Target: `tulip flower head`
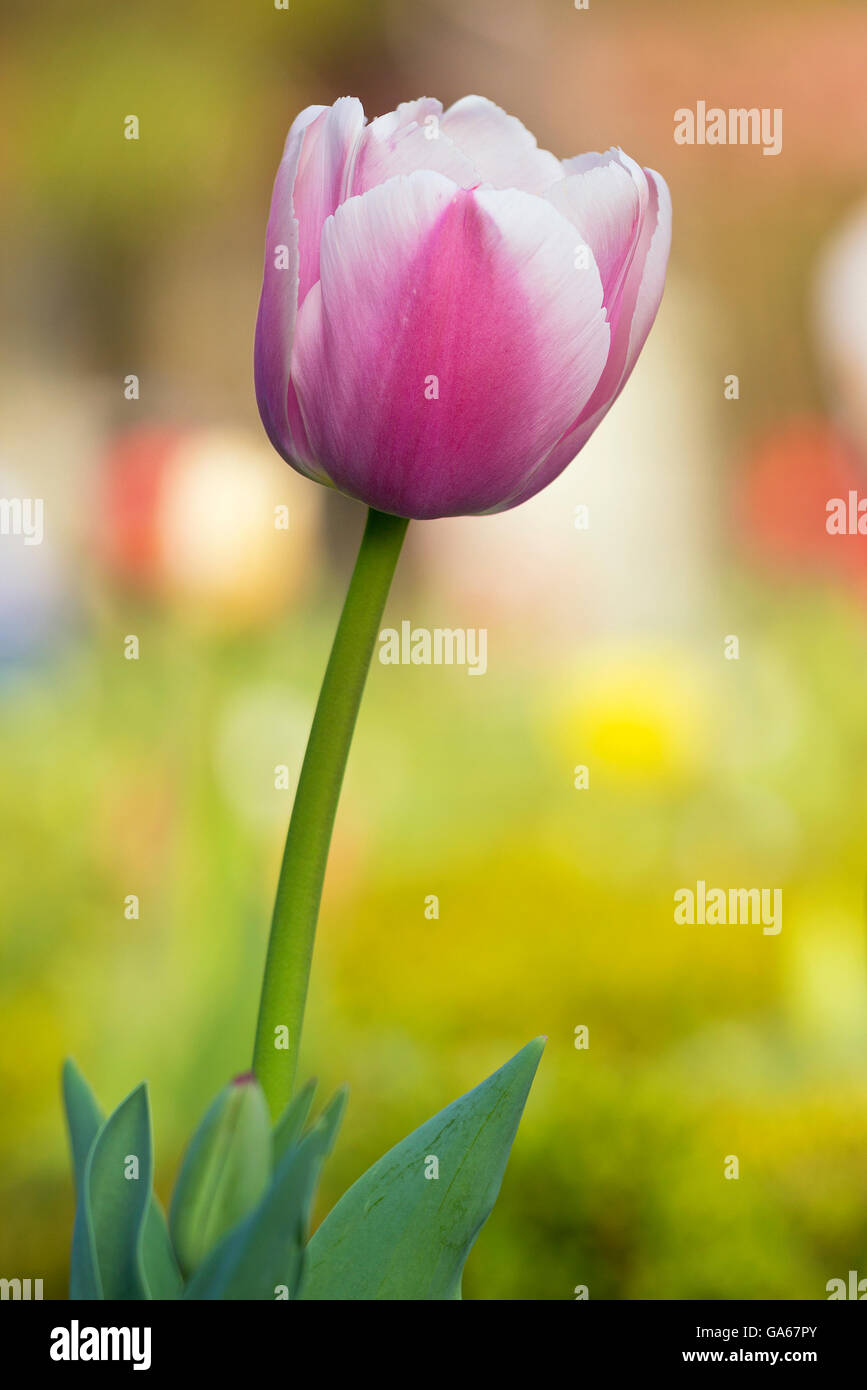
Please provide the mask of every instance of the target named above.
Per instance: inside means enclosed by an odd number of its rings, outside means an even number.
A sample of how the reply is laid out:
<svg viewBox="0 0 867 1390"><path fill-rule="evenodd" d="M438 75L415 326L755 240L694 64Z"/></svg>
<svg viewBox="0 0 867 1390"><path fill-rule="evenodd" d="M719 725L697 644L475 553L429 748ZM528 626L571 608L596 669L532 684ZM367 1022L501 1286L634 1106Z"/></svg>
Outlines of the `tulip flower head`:
<svg viewBox="0 0 867 1390"><path fill-rule="evenodd" d="M623 388L650 330L661 299L670 245L671 205L665 181L617 149L560 160L540 147L521 123L482 97L468 96L444 112L439 102L423 98L367 123L360 102L349 97L301 112L290 129L273 191L255 346L256 400L273 447L296 469L381 511L412 518L487 513L518 506L555 479L577 454Z"/></svg>

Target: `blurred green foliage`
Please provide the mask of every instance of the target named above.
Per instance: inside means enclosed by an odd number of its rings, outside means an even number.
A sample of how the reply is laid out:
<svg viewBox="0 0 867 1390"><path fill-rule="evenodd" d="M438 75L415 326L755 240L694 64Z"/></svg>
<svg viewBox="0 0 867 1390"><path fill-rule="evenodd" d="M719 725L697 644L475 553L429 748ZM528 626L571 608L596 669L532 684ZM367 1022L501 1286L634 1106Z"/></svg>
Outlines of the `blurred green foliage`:
<svg viewBox="0 0 867 1390"><path fill-rule="evenodd" d="M352 1086L343 1139L325 1175L324 1208L380 1152L538 1031L550 1039L495 1214L467 1269L468 1298L565 1298L581 1282L597 1297L822 1297L827 1280L857 1264L867 1243L863 1164L867 1135L867 984L863 903L867 800L864 795L863 615L835 595L756 604L749 639L762 652L763 690L743 662L712 681L720 654L667 646L605 661L611 730L601 728L591 646L577 671L502 669L477 682L458 670L375 667L342 802L318 942L303 1071ZM142 611L137 625L146 659L127 664L108 635L56 667L6 685L2 716L3 922L2 1079L3 1267L39 1269L54 1297L62 1290L72 1206L56 1092L61 1057L72 1051L108 1101L147 1076L155 1110L158 1188L166 1195L192 1119L224 1079L247 1066L267 923L289 793L269 791L267 822L253 828L233 800L232 778L249 776L239 759L219 778L214 770L227 710L261 688L284 690L287 706L311 707L334 616L331 601L311 620L227 640ZM751 926L675 927L672 891L695 880L784 887L783 931L774 938ZM666 711L618 741L622 706L641 699L641 680L664 692ZM575 748L597 745L590 793L572 788ZM123 918L127 893L140 895L140 920ZM726 1155L740 1157L740 1181L723 1179ZM588 1025L590 1048L575 1050L576 1025ZM439 896L439 919L424 917L429 893Z"/></svg>

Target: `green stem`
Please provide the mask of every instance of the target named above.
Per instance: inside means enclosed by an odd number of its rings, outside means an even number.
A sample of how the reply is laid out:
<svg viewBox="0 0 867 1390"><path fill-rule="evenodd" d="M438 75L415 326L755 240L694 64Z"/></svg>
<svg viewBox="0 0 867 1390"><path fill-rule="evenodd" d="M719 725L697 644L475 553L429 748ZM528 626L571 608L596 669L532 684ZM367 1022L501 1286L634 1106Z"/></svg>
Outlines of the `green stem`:
<svg viewBox="0 0 867 1390"><path fill-rule="evenodd" d="M272 1116L276 1119L290 1099L293 1088L322 886L338 799L358 711L389 588L408 524L407 520L371 509L324 677L299 780L281 867L264 975L252 1066L263 1088Z"/></svg>

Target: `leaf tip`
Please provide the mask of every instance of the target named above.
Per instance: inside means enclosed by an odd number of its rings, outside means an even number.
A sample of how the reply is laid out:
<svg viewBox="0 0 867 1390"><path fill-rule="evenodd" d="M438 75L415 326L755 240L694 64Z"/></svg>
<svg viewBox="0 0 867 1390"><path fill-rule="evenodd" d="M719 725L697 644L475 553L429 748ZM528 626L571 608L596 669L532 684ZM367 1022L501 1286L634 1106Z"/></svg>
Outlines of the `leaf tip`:
<svg viewBox="0 0 867 1390"><path fill-rule="evenodd" d="M146 1113L150 1116L150 1108L148 1086L147 1081L141 1081L124 1099L118 1107L118 1111L127 1106L134 1107L142 1107Z"/></svg>

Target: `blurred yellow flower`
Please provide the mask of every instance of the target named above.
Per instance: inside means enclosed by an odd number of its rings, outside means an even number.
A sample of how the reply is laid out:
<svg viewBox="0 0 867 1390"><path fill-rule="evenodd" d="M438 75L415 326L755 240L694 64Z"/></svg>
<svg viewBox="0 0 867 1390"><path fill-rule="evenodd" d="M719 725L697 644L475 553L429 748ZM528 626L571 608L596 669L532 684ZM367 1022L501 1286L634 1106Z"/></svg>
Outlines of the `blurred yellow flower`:
<svg viewBox="0 0 867 1390"><path fill-rule="evenodd" d="M566 681L549 716L549 735L558 753L590 768L590 785L599 786L594 773L610 782L675 789L694 780L705 766L709 731L714 723L708 684L696 662L685 650L674 648L650 648L644 645L597 649Z"/></svg>

